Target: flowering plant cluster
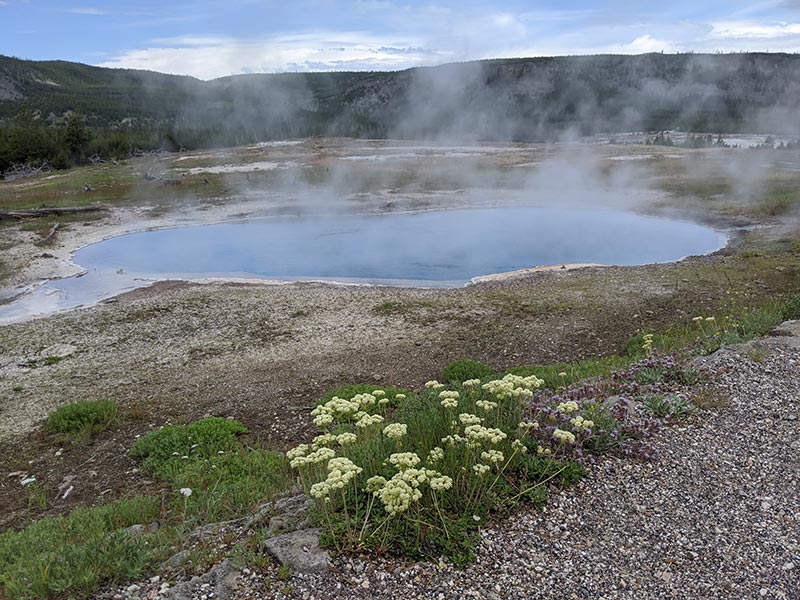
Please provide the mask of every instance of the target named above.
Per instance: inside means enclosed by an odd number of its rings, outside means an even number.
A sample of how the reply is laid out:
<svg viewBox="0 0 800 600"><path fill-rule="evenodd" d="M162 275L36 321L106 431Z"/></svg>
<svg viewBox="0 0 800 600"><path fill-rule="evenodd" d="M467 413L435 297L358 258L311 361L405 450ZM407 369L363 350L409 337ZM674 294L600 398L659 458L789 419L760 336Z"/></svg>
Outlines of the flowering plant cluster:
<svg viewBox="0 0 800 600"><path fill-rule="evenodd" d="M638 392L647 385L637 381L638 373L661 370L661 381L671 381L679 370L673 359L652 354L625 373L615 373L604 387L579 385L554 391L543 389L543 380L533 376L507 375L486 380L471 379L449 385L432 380L420 392L389 401L383 390L332 398L318 405L311 414L321 431L309 444L301 444L286 454L308 495L313 499L328 542L340 549L378 548L409 553L432 545L438 553L467 542L465 532L483 522L489 511L511 504L520 497L528 497L571 463L591 464L591 453L611 449L629 450L662 422L633 409L625 399L609 402L610 393Z"/></svg>

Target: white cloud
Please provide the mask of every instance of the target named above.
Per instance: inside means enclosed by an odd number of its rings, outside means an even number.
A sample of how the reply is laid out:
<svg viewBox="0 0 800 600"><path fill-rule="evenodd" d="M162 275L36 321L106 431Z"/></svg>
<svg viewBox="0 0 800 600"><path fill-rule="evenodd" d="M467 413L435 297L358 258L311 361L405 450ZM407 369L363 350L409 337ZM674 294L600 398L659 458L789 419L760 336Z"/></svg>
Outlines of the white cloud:
<svg viewBox="0 0 800 600"><path fill-rule="evenodd" d="M774 23L766 23L742 20L740 21L721 21L712 23L712 29L710 35L712 38L757 39L768 39L800 35L800 23L790 23L786 22Z"/></svg>
<svg viewBox="0 0 800 600"><path fill-rule="evenodd" d="M611 52L626 54L633 54L657 52L673 52L677 50L676 46L673 42L657 39L648 34L636 38L630 43L611 47Z"/></svg>
<svg viewBox="0 0 800 600"><path fill-rule="evenodd" d="M102 9L91 7L75 7L77 8L66 9L65 12L74 14L87 15L100 16L109 14L108 11Z"/></svg>
<svg viewBox="0 0 800 600"><path fill-rule="evenodd" d="M374 36L358 32L317 32L279 35L260 40L242 40L193 36L159 40L151 47L129 51L104 62L100 66L116 68L132 68L191 75L204 80L239 73L278 72L288 71L391 70L435 62L445 62L449 57L422 46L418 40L405 40Z"/></svg>

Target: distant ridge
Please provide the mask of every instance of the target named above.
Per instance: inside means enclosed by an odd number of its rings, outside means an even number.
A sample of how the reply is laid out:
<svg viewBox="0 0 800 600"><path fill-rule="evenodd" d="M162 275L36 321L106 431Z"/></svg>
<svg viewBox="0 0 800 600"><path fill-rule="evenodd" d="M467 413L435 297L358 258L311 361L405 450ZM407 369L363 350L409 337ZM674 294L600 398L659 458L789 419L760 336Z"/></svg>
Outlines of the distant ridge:
<svg viewBox="0 0 800 600"><path fill-rule="evenodd" d="M41 119L56 119L73 110L86 115L89 125L101 127L129 124L170 129L187 140L224 143L242 143L262 139L324 135L334 136L419 138L449 136L492 140L542 140L570 130L580 134L645 130L681 129L712 132L761 131L796 133L800 128L800 55L749 53L745 54L655 54L497 59L387 72L292 73L236 75L209 81L145 71L103 68L62 61L35 62L0 56L0 119L9 119L25 108L35 110Z"/></svg>

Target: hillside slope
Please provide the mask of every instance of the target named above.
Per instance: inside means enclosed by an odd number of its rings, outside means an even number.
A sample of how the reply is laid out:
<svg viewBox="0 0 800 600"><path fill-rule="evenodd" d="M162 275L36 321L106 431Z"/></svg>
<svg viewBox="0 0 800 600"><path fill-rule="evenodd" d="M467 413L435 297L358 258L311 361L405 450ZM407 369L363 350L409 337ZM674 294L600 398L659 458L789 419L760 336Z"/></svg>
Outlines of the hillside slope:
<svg viewBox="0 0 800 600"><path fill-rule="evenodd" d="M393 72L250 74L207 81L143 71L107 69L60 61L34 62L0 56L0 120L29 107L52 119L74 109L88 116L90 125L107 126L133 119L138 123L170 127L188 137L242 141L275 137L323 135L416 137L455 136L479 139L538 140L572 128L581 133L640 130L685 129L726 132L754 130L795 133L800 127L795 115L800 102L800 55L758 53L718 55L675 54L613 55L488 60Z"/></svg>

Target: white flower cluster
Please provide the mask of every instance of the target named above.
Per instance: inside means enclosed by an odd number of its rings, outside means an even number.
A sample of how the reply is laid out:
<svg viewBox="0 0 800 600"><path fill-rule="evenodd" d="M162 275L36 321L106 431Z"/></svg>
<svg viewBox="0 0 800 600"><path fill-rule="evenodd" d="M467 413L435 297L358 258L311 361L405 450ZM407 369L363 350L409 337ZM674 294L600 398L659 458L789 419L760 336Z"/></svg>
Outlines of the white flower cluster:
<svg viewBox="0 0 800 600"><path fill-rule="evenodd" d="M539 428L539 426L538 422L534 421L521 421L518 425L519 429L525 430L534 429L534 430Z"/></svg>
<svg viewBox="0 0 800 600"><path fill-rule="evenodd" d="M557 429L556 428L551 436L555 439L560 443L565 444L570 444L575 442L576 438L574 434L568 431Z"/></svg>
<svg viewBox="0 0 800 600"><path fill-rule="evenodd" d="M310 465L319 464L334 458L336 454L334 450L326 447L319 448L308 454L308 445L303 444L294 449L289 451L286 456L290 458L290 466L293 468L299 468L303 466Z"/></svg>
<svg viewBox="0 0 800 600"><path fill-rule="evenodd" d="M526 454L528 450L527 446L519 439L516 439L512 442L511 446L514 451L522 454Z"/></svg>
<svg viewBox="0 0 800 600"><path fill-rule="evenodd" d="M401 393L395 395L395 399L398 400L402 400L406 398L406 395Z"/></svg>
<svg viewBox="0 0 800 600"><path fill-rule="evenodd" d="M432 490L437 491L441 491L451 489L453 484L453 480L449 476L441 475L440 476L431 478L429 481L429 485Z"/></svg>
<svg viewBox="0 0 800 600"><path fill-rule="evenodd" d="M376 398L384 397L387 393L383 390L377 389L379 390L375 390L372 392L372 396Z"/></svg>
<svg viewBox="0 0 800 600"><path fill-rule="evenodd" d="M488 442L492 444L496 444L501 442L507 438L507 435L499 429L493 428L487 428L481 425L469 425L465 428L464 433L468 440L479 442Z"/></svg>
<svg viewBox="0 0 800 600"><path fill-rule="evenodd" d="M480 379L469 379L462 382L462 386L468 388L474 387L478 385L480 385L481 381Z"/></svg>
<svg viewBox="0 0 800 600"><path fill-rule="evenodd" d="M461 413L458 418L461 423L466 426L473 425L478 425L482 423L483 419L473 414L465 413Z"/></svg>
<svg viewBox="0 0 800 600"><path fill-rule="evenodd" d="M440 402L443 407L450 409L456 408L458 405L459 392L455 391L443 391L439 393Z"/></svg>
<svg viewBox="0 0 800 600"><path fill-rule="evenodd" d="M410 452L403 452L401 453L395 453L390 455L389 462L394 466L399 469L413 468L420 462L420 458L416 453Z"/></svg>
<svg viewBox="0 0 800 600"><path fill-rule="evenodd" d="M319 499L326 498L332 490L342 489L364 470L345 457L331 458L328 463L328 475L326 480L312 485L310 489L310 494L314 497Z"/></svg>
<svg viewBox="0 0 800 600"><path fill-rule="evenodd" d="M479 463L474 465L473 465L472 469L477 476L481 477L490 470L491 467L488 465Z"/></svg>
<svg viewBox="0 0 800 600"><path fill-rule="evenodd" d="M293 460L294 458L306 456L309 450L309 444L301 444L296 447L287 451L286 456L289 460Z"/></svg>
<svg viewBox="0 0 800 600"><path fill-rule="evenodd" d="M349 432L345 432L340 434L336 436L337 443L341 446L345 446L353 444L357 441L357 434Z"/></svg>
<svg viewBox="0 0 800 600"><path fill-rule="evenodd" d="M445 387L445 385L435 380L430 380L425 383L425 387L429 389L437 390L441 389Z"/></svg>
<svg viewBox="0 0 800 600"><path fill-rule="evenodd" d="M336 421L351 420L357 420L365 409L376 404L376 396L372 394L357 394L349 400L340 398L335 396L330 400L316 407L311 413L314 417L314 423L318 426L322 428Z"/></svg>
<svg viewBox="0 0 800 600"><path fill-rule="evenodd" d="M538 444L537 449L537 455L540 456L546 456L551 455L552 451L550 448L546 448Z"/></svg>
<svg viewBox="0 0 800 600"><path fill-rule="evenodd" d="M567 414L570 414L579 410L578 404L574 401L567 401L569 402L559 404L556 408L557 411Z"/></svg>
<svg viewBox="0 0 800 600"><path fill-rule="evenodd" d="M440 447L436 446L429 453L427 459L428 464L434 464L443 460L444 458L444 450Z"/></svg>
<svg viewBox="0 0 800 600"><path fill-rule="evenodd" d="M475 403L478 408L480 408L486 412L489 412L497 407L499 403L486 400L479 400Z"/></svg>
<svg viewBox="0 0 800 600"><path fill-rule="evenodd" d="M545 382L533 375L528 377L522 377L517 375L509 374L498 380L494 380L482 385L483 389L501 400L512 398L523 400L527 399L533 396L533 391L542 385Z"/></svg>
<svg viewBox="0 0 800 600"><path fill-rule="evenodd" d="M367 428L373 425L383 422L384 420L383 416L376 414L370 414L362 411L353 416L356 420L355 425L360 428Z"/></svg>
<svg viewBox="0 0 800 600"><path fill-rule="evenodd" d="M412 502L419 500L422 496L421 490L413 487L403 480L393 478L384 484L377 494L384 506L386 512L392 515L406 511Z"/></svg>
<svg viewBox="0 0 800 600"><path fill-rule="evenodd" d="M325 447L329 446L337 441L337 436L329 433L326 433L315 437L312 443L311 447L315 450L321 447Z"/></svg>
<svg viewBox="0 0 800 600"><path fill-rule="evenodd" d="M450 489L454 481L449 477L430 469L418 469L413 466L419 462L419 458L413 453L398 453L391 456L390 461L401 469L388 481L378 475L367 480L366 491L375 494L382 502L386 511L391 515L406 511L412 503L417 501L423 496L419 487L427 482L432 490L439 491Z"/></svg>
<svg viewBox="0 0 800 600"><path fill-rule="evenodd" d="M501 462L505 459L503 453L497 450L489 450L481 453L481 459L486 463L496 464Z"/></svg>
<svg viewBox="0 0 800 600"><path fill-rule="evenodd" d="M383 429L383 433L389 438L395 440L399 440L407 434L407 424L393 423L388 425Z"/></svg>
<svg viewBox="0 0 800 600"><path fill-rule="evenodd" d="M592 428L595 424L593 421L585 419L581 416L577 416L570 421L573 427L578 431L588 430Z"/></svg>
<svg viewBox="0 0 800 600"><path fill-rule="evenodd" d="M379 491L386 483L386 479L381 476L373 476L367 480L366 484L365 491L369 493L374 493Z"/></svg>

